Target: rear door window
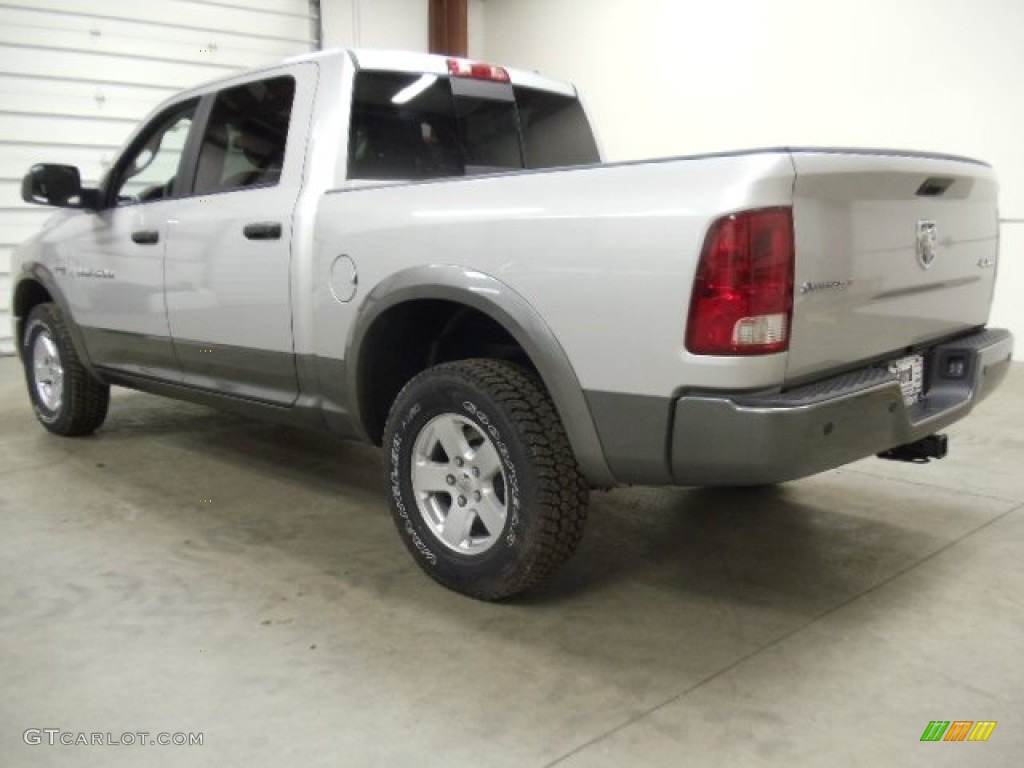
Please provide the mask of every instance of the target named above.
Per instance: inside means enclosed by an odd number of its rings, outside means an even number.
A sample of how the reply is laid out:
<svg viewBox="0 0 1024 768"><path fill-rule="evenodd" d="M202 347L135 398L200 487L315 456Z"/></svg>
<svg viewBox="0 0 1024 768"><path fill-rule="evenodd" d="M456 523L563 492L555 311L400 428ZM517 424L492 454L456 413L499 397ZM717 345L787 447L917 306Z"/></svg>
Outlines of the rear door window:
<svg viewBox="0 0 1024 768"><path fill-rule="evenodd" d="M200 147L194 194L205 194L249 187L276 185L282 173L296 80L288 75L250 83L224 90L217 95Z"/></svg>

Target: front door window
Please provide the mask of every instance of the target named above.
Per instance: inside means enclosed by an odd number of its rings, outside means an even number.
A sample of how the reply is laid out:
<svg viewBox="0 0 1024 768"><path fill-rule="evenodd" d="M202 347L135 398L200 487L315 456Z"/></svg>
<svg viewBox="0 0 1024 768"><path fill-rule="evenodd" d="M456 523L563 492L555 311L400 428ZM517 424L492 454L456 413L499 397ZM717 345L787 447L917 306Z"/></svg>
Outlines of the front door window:
<svg viewBox="0 0 1024 768"><path fill-rule="evenodd" d="M114 201L118 206L134 204L169 198L179 191L176 187L181 161L196 107L195 101L177 107L157 121L141 144L119 164L119 173L115 182Z"/></svg>

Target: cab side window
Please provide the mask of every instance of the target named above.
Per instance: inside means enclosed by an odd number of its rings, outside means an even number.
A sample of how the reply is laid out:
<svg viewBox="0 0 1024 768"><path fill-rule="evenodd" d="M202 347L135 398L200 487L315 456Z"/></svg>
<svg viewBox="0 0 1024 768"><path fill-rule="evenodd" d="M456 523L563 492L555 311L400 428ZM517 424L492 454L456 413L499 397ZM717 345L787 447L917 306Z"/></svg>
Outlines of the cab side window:
<svg viewBox="0 0 1024 768"><path fill-rule="evenodd" d="M422 179L464 175L464 160L460 147L450 85L447 79L428 74L423 75L383 72L361 72L356 76L349 142L349 177L356 179Z"/></svg>
<svg viewBox="0 0 1024 768"><path fill-rule="evenodd" d="M259 186L272 186L278 184L282 171L296 81L288 75L271 79L249 83L222 91L217 96L200 147L194 191L198 195Z"/></svg>
<svg viewBox="0 0 1024 768"><path fill-rule="evenodd" d="M178 175L183 153L198 102L194 100L175 107L157 119L141 140L119 165L113 192L113 201L119 206L148 202L168 198L180 191L177 187Z"/></svg>
<svg viewBox="0 0 1024 768"><path fill-rule="evenodd" d="M356 75L349 138L348 178L374 180L429 179L519 170L525 167L514 88L508 83L420 74L362 71Z"/></svg>

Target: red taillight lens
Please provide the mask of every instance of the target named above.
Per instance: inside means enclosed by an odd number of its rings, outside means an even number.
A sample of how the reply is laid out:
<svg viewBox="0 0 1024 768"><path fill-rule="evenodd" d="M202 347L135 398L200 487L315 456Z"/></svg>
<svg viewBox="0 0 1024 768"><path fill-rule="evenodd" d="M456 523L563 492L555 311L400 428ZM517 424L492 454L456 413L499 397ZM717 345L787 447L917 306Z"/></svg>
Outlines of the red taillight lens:
<svg viewBox="0 0 1024 768"><path fill-rule="evenodd" d="M711 355L746 355L775 353L788 349L793 298L794 253L792 212L791 208L771 208L738 213L720 219L713 224L706 238L694 284L686 337L686 347L692 354Z"/></svg>
<svg viewBox="0 0 1024 768"><path fill-rule="evenodd" d="M447 62L449 73L453 76L487 80L506 83L510 82L510 76L504 68L484 63L476 62L463 59L449 58Z"/></svg>

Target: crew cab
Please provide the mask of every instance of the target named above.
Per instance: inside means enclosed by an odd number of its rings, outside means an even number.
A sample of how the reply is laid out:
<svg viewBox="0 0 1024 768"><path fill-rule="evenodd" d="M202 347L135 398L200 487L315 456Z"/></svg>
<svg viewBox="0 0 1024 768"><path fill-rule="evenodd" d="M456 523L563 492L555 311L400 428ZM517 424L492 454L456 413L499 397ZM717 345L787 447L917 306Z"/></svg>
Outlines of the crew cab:
<svg viewBox="0 0 1024 768"><path fill-rule="evenodd" d="M755 485L789 481L872 455L923 461L946 453L940 430L963 417L998 385L1010 364L1011 334L987 327L998 252L997 181L984 162L938 154L852 149L782 148L604 164L574 86L539 74L454 58L378 51L338 50L304 56L188 90L164 103L136 130L99 186L85 189L74 166L35 165L23 181L24 199L61 208L14 256L14 327L35 415L47 430L66 437L94 433L104 421L113 384L320 429L382 445L385 485L397 530L417 563L439 583L480 599L498 599L535 586L569 557L582 535L590 489L626 484Z"/></svg>

